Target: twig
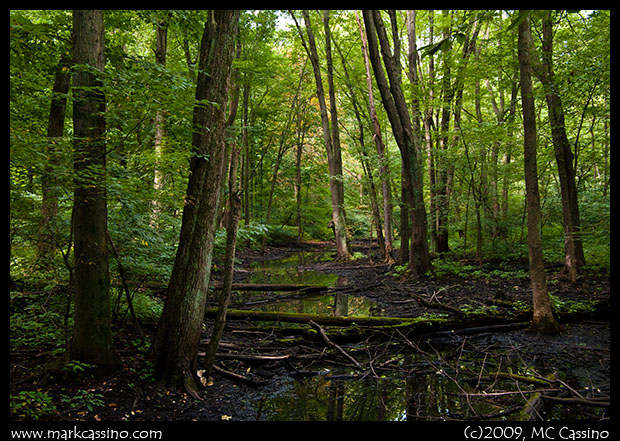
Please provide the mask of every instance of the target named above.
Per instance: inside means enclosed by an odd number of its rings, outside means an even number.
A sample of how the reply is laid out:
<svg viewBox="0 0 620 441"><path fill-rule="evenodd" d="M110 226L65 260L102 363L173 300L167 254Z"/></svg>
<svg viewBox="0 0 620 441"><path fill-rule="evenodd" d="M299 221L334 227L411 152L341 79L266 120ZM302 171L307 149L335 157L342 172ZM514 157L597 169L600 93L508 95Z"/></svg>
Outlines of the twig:
<svg viewBox="0 0 620 441"><path fill-rule="evenodd" d="M212 367L213 370L218 373L235 381L239 381L243 383L247 384L253 387L261 386L268 383L267 381L255 380L235 373L224 369L214 364Z"/></svg>
<svg viewBox="0 0 620 441"><path fill-rule="evenodd" d="M309 324L314 328L318 330L322 337L325 342L330 346L336 349L347 358L353 362L357 369L363 369L361 365L351 356L338 345L331 341L322 327L312 320L309 320Z"/></svg>
<svg viewBox="0 0 620 441"><path fill-rule="evenodd" d="M126 299L132 320L138 332L140 339L143 344L145 343L145 337L138 320L133 307L132 299L126 279L123 265L122 265L119 253L108 231L106 231L106 235L109 243L114 254L116 258L119 272L119 275L121 279L122 285L126 295Z"/></svg>
<svg viewBox="0 0 620 441"><path fill-rule="evenodd" d="M598 401L590 400L582 398L568 398L549 396L545 395L541 395L540 398L553 401L562 404L576 404L590 406L599 407L603 407L610 408L610 401Z"/></svg>

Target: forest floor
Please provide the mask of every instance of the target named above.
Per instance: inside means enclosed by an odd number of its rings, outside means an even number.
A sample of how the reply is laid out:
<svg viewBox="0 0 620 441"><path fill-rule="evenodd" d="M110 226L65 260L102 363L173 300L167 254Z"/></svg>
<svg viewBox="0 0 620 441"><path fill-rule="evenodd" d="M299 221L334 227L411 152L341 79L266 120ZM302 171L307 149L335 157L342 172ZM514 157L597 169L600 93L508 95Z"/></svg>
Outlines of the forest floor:
<svg viewBox="0 0 620 441"><path fill-rule="evenodd" d="M44 367L54 359L49 351L15 350L10 353L10 395L20 397L31 409L12 412L12 419L28 419L35 415L42 420L87 421L184 421L294 419L343 418L352 420L342 399L339 403L339 413L333 410L334 401L329 402L329 382L313 383L306 399L315 402L322 392L328 403L312 411L282 410L298 399L288 395L303 381L321 378L364 381L397 378L390 386L408 391L395 399L385 391L379 401L383 411L356 410L359 419L402 419L403 411L411 419L414 411L421 419L486 419L515 417L524 406L524 389L538 418L607 420L610 389L610 324L608 315L564 323L561 336L543 337L530 334L520 324L461 333L441 332L412 341L398 331L352 344L327 344L322 338L308 339L308 326L229 320L223 337L214 378L204 380L203 400L195 400L185 393L164 391L156 387L146 358L147 350L130 324L116 330L116 345L123 367L112 375L96 379L76 366L75 372L50 379L44 373ZM403 280L394 273L394 267L366 257L347 262L317 261L300 268L342 276L347 279L346 292L350 297L368 299L381 315L390 317L451 316L450 306L472 312L497 312L496 300L527 306L532 301L526 262L487 262L480 268L470 262L461 262L471 270L466 274L443 274L427 280L414 282ZM583 277L574 284L569 283L557 269L548 271L549 290L564 305L610 297L609 275ZM240 253L238 280L242 282L252 262L278 258L295 251L328 250L329 244L307 244ZM410 383L397 383L417 376L430 379L422 388L444 393L444 412L423 413L429 404ZM206 318L200 350L204 352L212 321ZM404 402L389 417L387 398ZM147 340L154 334L154 324L142 324ZM470 403L487 393L485 407L476 407ZM370 248L364 243L358 243L354 250L366 254ZM532 403L537 391L549 398ZM446 380L442 390L435 377ZM517 381L516 373L530 378ZM544 379L549 374L558 375L551 381Z"/></svg>

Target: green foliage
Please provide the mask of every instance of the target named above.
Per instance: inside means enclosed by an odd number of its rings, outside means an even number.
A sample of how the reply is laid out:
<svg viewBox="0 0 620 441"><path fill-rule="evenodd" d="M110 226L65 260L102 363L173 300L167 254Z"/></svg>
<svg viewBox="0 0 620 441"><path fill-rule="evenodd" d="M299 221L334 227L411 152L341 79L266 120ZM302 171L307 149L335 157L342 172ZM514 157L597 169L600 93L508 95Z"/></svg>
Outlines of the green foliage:
<svg viewBox="0 0 620 441"><path fill-rule="evenodd" d="M576 301L568 299L563 300L553 293L549 293L549 297L551 304L552 309L554 313L562 312L571 313L576 313L583 312L581 313L593 312L596 301Z"/></svg>
<svg viewBox="0 0 620 441"><path fill-rule="evenodd" d="M455 276L461 278L477 278L490 280L496 278L507 280L518 279L529 279L529 272L520 268L515 269L507 262L500 262L498 269L488 269L483 266L467 264L460 261L447 258L442 258L433 260L434 275L439 278L445 276Z"/></svg>
<svg viewBox="0 0 620 441"><path fill-rule="evenodd" d="M469 304L465 304L460 307L461 312L466 316L482 316L497 315L499 311L497 305L482 305L474 306Z"/></svg>
<svg viewBox="0 0 620 441"><path fill-rule="evenodd" d="M137 318L140 322L151 323L157 323L163 310L163 302L158 298L143 290L139 290L132 293L132 305ZM131 318L129 315L125 291L121 289L114 289L111 297L116 299L113 310L114 315L120 318L130 324Z"/></svg>
<svg viewBox="0 0 620 441"><path fill-rule="evenodd" d="M88 372L88 370L92 369L94 366L88 363L85 363L78 360L71 360L63 366L63 370L67 372L71 373L75 375L79 375L84 374Z"/></svg>
<svg viewBox="0 0 620 441"><path fill-rule="evenodd" d="M10 296L10 346L14 349L20 348L24 349L43 348L60 349L64 347L64 319L66 303L66 297L59 292L48 291L42 295L24 294L13 291ZM73 322L71 317L69 325Z"/></svg>
<svg viewBox="0 0 620 441"><path fill-rule="evenodd" d="M103 407L105 404L103 395L95 392L91 390L86 390L80 389L74 394L70 396L65 396L60 400L67 404L71 408L75 410L82 409L87 409L90 413L97 407Z"/></svg>
<svg viewBox="0 0 620 441"><path fill-rule="evenodd" d="M10 413L16 417L31 420L35 420L55 414L57 408L52 399L47 393L38 390L36 391L21 391L15 395L10 395Z"/></svg>

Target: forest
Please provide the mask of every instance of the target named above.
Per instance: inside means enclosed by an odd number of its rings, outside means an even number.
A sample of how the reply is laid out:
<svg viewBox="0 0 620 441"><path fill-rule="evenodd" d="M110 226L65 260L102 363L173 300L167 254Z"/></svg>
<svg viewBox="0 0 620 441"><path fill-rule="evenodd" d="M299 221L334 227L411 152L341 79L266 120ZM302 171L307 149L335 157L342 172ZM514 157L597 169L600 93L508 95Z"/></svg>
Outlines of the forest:
<svg viewBox="0 0 620 441"><path fill-rule="evenodd" d="M610 436L610 10L10 10L9 36L10 250L10 421L16 425L26 422L235 421L449 421L457 424L505 421L587 421L588 436ZM504 436L521 438L523 425Z"/></svg>

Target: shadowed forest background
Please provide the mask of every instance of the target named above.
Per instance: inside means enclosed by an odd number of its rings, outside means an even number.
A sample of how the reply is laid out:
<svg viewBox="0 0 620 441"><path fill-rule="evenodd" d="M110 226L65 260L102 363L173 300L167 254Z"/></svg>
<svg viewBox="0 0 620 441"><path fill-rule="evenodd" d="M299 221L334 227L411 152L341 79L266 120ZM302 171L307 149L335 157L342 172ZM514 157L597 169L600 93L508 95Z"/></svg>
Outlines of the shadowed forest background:
<svg viewBox="0 0 620 441"><path fill-rule="evenodd" d="M10 15L10 290L11 418L15 420L248 419L609 419L610 125L610 11L391 10L387 11L11 10ZM562 355L575 350L585 371L566 377L575 367ZM494 402L477 403L487 377L495 380L484 392ZM515 392L528 387L527 398Z"/></svg>

